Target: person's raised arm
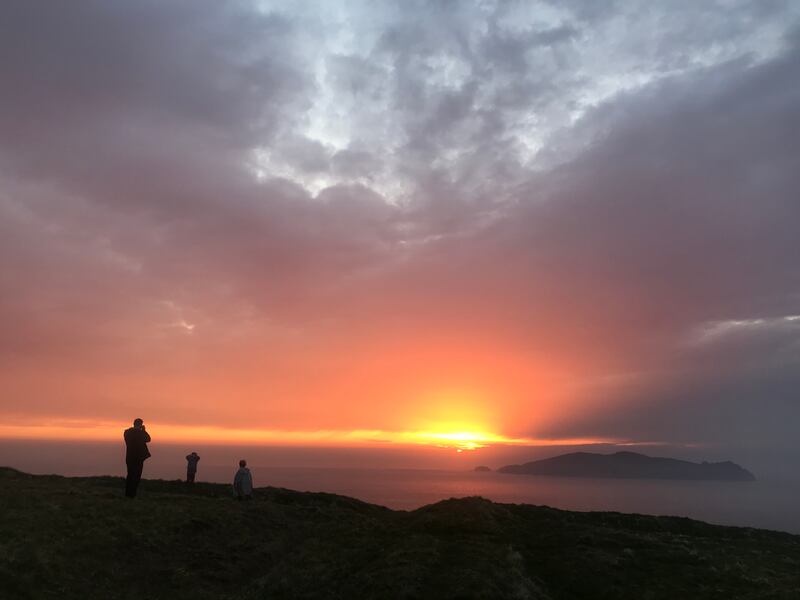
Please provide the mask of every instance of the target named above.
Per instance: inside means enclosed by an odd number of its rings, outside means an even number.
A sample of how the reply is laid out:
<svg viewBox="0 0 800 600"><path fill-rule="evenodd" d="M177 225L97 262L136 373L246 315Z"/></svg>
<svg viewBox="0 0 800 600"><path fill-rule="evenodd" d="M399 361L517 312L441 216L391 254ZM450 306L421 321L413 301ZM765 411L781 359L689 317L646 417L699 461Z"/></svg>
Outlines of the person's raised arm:
<svg viewBox="0 0 800 600"><path fill-rule="evenodd" d="M147 443L151 442L151 436L143 428L144 439L145 443Z"/></svg>

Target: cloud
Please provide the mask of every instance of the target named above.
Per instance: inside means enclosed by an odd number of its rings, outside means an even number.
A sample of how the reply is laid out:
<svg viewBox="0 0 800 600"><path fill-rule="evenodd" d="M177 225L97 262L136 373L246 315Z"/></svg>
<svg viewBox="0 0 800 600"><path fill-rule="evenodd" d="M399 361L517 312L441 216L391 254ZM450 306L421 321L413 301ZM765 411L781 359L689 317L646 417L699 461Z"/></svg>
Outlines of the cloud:
<svg viewBox="0 0 800 600"><path fill-rule="evenodd" d="M156 411L164 421L270 428L393 429L421 427L426 415L462 411L513 436L614 437L688 441L725 440L727 430L703 424L725 408L742 420L767 401L769 412L752 439L785 436L797 356L798 270L798 148L800 57L792 32L799 16L792 3L660 6L609 3L375 3L338 9L231 2L51 5L12 1L0 22L0 75L6 84L0 102L0 304L3 414L126 419L132 409Z"/></svg>

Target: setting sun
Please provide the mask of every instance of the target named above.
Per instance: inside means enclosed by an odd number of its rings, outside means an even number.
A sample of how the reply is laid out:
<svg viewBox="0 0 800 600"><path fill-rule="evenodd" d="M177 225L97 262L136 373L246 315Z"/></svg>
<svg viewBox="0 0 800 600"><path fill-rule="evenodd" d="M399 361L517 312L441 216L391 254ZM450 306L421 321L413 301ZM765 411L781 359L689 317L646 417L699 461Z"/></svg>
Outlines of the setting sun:
<svg viewBox="0 0 800 600"><path fill-rule="evenodd" d="M406 434L410 442L422 444L455 448L459 451L466 450L473 450L484 447L490 444L500 444L515 443L513 440L493 434L473 431L444 431L440 432L432 431L421 431L419 432L410 432Z"/></svg>

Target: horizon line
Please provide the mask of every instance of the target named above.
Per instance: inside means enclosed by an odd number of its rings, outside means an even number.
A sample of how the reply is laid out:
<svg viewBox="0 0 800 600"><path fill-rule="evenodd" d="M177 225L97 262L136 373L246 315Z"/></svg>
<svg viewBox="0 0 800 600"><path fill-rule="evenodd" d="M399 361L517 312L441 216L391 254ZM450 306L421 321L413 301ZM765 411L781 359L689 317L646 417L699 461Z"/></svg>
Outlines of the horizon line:
<svg viewBox="0 0 800 600"><path fill-rule="evenodd" d="M164 423L148 428L156 443L177 444L188 441L213 445L229 445L237 443L262 446L361 447L434 447L454 449L459 452L498 446L514 446L527 447L609 445L622 446L661 446L674 444L661 442L599 437L552 438L514 437L485 432L479 429L408 430L352 429L289 430L225 427L201 425L179 425ZM129 425L120 421L87 422L66 420L44 424L0 425L0 440L114 442L122 439L122 433Z"/></svg>

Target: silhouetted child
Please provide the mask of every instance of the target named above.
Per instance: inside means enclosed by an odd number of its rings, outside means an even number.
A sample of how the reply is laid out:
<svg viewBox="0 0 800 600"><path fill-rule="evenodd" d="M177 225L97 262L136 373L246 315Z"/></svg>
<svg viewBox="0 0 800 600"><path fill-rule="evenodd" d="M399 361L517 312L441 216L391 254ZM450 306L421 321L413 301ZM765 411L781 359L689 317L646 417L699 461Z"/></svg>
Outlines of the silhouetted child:
<svg viewBox="0 0 800 600"><path fill-rule="evenodd" d="M197 470L197 464L200 459L199 455L195 451L186 456L187 464L187 483L194 483Z"/></svg>
<svg viewBox="0 0 800 600"><path fill-rule="evenodd" d="M253 487L251 471L245 466L247 465L246 460L239 460L239 468L235 475L233 483L234 492L238 500L251 500Z"/></svg>

